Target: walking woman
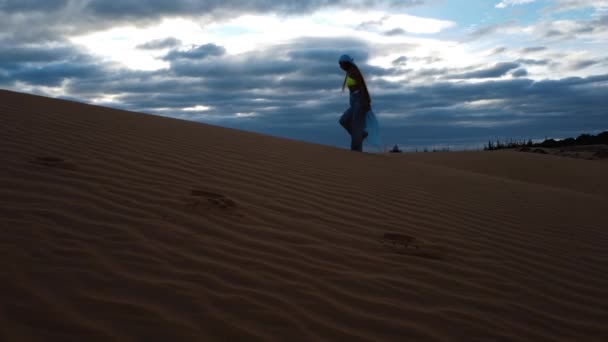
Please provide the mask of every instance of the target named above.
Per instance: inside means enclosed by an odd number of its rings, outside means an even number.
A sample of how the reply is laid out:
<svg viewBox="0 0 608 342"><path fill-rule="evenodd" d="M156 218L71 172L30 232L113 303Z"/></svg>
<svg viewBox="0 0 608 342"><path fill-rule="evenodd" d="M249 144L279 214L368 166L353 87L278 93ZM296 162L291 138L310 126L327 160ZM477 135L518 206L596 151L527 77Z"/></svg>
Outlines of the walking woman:
<svg viewBox="0 0 608 342"><path fill-rule="evenodd" d="M350 107L344 112L339 121L341 124L351 136L351 150L356 151L362 151L363 141L370 133L366 129L366 120L368 120L368 112L375 121L375 117L371 111L371 99L364 79L359 69L350 56L346 55L342 55L339 59L340 68L346 72L345 78L342 87L342 92L347 86L350 93Z"/></svg>

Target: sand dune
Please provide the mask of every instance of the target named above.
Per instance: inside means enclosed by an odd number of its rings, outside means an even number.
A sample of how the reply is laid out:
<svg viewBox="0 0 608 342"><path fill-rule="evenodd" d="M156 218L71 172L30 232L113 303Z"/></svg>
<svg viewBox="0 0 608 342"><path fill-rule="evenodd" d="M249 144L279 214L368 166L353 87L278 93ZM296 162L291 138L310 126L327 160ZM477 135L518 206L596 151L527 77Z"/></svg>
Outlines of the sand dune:
<svg viewBox="0 0 608 342"><path fill-rule="evenodd" d="M391 155L367 154L195 123L10 92L0 90L0 263L0 339L8 341L49 340L235 341L239 340L444 341L602 341L608 334L608 180L608 163L511 152L439 153Z"/></svg>

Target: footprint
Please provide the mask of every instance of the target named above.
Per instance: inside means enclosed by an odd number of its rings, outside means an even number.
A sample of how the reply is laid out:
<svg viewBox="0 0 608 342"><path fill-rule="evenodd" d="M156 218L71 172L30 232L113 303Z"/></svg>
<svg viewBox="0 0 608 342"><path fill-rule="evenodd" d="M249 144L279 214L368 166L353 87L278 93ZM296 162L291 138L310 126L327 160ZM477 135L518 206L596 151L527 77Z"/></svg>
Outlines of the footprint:
<svg viewBox="0 0 608 342"><path fill-rule="evenodd" d="M208 203L210 203L220 208L225 209L232 208L236 207L236 203L233 199L228 198L221 194L206 191L202 190L192 190L191 193L192 196L206 198ZM194 203L194 206L201 204L201 201L197 199L191 199L191 202Z"/></svg>
<svg viewBox="0 0 608 342"><path fill-rule="evenodd" d="M77 170L78 168L75 164L68 162L61 158L48 156L44 156L46 157L39 157L35 158L32 162L36 164L45 166L50 167L71 170Z"/></svg>
<svg viewBox="0 0 608 342"><path fill-rule="evenodd" d="M411 236L397 233L385 233L380 241L385 247L396 253L420 257L437 260L441 260L445 259L447 250L444 246L433 244L428 244Z"/></svg>
<svg viewBox="0 0 608 342"><path fill-rule="evenodd" d="M407 235L396 233L385 233L382 240L380 241L383 243L390 243L394 245L402 245L405 247L409 246L409 245L415 241L415 238Z"/></svg>

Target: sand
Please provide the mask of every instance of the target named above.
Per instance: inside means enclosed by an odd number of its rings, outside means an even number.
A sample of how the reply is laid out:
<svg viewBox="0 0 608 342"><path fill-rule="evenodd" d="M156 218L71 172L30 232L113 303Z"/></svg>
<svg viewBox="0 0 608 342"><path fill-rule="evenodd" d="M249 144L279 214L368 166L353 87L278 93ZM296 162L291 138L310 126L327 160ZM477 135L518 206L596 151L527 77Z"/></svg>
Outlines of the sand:
<svg viewBox="0 0 608 342"><path fill-rule="evenodd" d="M608 163L538 154L507 151L446 153L367 154L202 124L0 90L0 340L7 341L228 341L247 340L310 341L602 341L608 332Z"/></svg>

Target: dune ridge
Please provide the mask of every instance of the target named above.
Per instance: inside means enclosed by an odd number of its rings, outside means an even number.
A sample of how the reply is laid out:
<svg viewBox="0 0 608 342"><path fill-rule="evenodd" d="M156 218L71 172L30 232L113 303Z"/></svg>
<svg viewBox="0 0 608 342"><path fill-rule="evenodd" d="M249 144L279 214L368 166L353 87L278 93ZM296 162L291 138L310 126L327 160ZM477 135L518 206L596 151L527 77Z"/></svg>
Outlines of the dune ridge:
<svg viewBox="0 0 608 342"><path fill-rule="evenodd" d="M190 122L0 90L0 156L0 258L3 270L0 285L0 340L314 340L527 341L531 340L600 341L608 332L604 322L608 316L608 187L606 163L511 152L383 155L353 153L346 150ZM406 237L405 245L383 237L388 233Z"/></svg>

